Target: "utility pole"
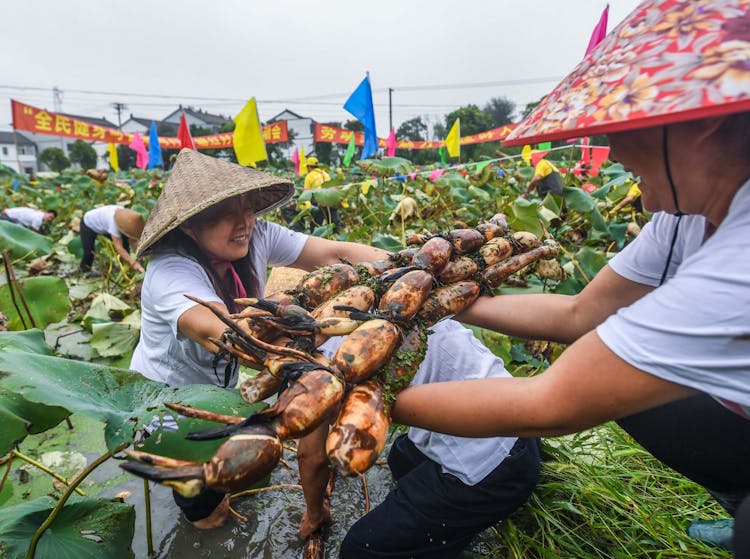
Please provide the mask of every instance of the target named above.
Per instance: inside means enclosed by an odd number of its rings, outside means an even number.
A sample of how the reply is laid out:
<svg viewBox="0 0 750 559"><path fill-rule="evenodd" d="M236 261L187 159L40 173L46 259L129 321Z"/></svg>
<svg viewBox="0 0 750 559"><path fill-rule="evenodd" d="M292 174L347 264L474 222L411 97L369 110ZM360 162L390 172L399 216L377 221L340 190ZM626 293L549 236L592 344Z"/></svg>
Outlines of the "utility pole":
<svg viewBox="0 0 750 559"><path fill-rule="evenodd" d="M391 130L393 129L392 112L392 92L394 91L393 87L388 89L389 97L389 135Z"/></svg>
<svg viewBox="0 0 750 559"><path fill-rule="evenodd" d="M53 101L54 109L56 113L62 113L62 108L63 92L58 86L53 86ZM66 155L67 155L65 148L65 140L61 135L60 140L61 144L61 148Z"/></svg>
<svg viewBox="0 0 750 559"><path fill-rule="evenodd" d="M118 129L121 129L122 124L121 121L121 113L122 111L127 109L127 105L123 103L117 102L115 102L110 105L117 111L118 119Z"/></svg>

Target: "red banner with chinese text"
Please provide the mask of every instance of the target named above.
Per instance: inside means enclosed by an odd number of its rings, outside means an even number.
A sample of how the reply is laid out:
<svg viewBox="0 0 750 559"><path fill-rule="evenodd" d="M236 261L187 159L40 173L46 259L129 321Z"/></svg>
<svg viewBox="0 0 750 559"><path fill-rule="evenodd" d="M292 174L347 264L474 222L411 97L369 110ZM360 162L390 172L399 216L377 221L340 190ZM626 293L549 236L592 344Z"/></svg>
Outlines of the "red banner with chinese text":
<svg viewBox="0 0 750 559"><path fill-rule="evenodd" d="M348 144L350 138L354 134L356 145L364 145L364 133L356 132L333 126L316 123L314 129L314 141L332 143ZM461 145L465 145L503 140L517 124L513 123L473 135L461 137L460 141ZM437 149L444 145L444 141L411 141L397 140L396 149ZM384 148L386 144L386 139L378 138L379 146Z"/></svg>
<svg viewBox="0 0 750 559"><path fill-rule="evenodd" d="M13 129L99 142L129 145L134 135L112 128L98 126L82 120L51 112L12 100ZM197 136L193 138L197 149L205 149L228 148L233 146L233 132L205 136ZM278 143L288 141L288 129L286 121L280 121L263 126L263 135L265 143ZM179 138L169 137L159 137L159 143L162 148L169 149L180 149L180 143ZM142 138L148 145L148 135Z"/></svg>

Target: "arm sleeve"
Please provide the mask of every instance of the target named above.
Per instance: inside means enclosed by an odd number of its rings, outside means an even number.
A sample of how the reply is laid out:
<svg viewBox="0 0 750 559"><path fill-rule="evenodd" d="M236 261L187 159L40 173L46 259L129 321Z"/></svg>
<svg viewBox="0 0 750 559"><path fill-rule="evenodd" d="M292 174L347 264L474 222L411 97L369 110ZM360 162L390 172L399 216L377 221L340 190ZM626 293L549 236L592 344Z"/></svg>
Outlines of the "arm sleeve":
<svg viewBox="0 0 750 559"><path fill-rule="evenodd" d="M153 308L153 312L167 322L177 339L183 338L177 327L180 315L198 304L186 298L186 293L206 301L224 303L214 290L206 273L198 263L186 258L178 256L171 256L166 258L151 270L153 274L149 282L149 290L155 294L150 297Z"/></svg>
<svg viewBox="0 0 750 559"><path fill-rule="evenodd" d="M626 362L650 374L744 405L750 404L750 259L743 257L746 236L741 228L730 228L709 239L699 251L686 258L675 275L663 285L628 307L621 309L597 328L598 335L611 350Z"/></svg>

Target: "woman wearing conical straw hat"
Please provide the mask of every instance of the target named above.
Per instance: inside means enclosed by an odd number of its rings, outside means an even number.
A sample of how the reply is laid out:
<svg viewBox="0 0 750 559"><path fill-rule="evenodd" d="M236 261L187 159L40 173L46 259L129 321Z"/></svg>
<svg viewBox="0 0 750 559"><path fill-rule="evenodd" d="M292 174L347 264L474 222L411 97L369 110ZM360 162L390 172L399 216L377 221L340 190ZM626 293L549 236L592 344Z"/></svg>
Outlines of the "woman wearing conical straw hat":
<svg viewBox="0 0 750 559"><path fill-rule="evenodd" d="M130 249L138 250L138 240L144 228L144 219L138 212L118 205L106 205L87 211L81 220L79 234L82 247L82 256L79 267L83 271L89 270L93 262L96 237L101 234L111 240L118 255L138 272L144 272L143 267L131 256Z"/></svg>
<svg viewBox="0 0 750 559"><path fill-rule="evenodd" d="M398 397L393 421L463 436L511 435L553 436L571 433L614 419L660 460L708 489L735 519L734 549L737 556L750 557L750 253L747 247L750 229L750 3L746 0L704 1L655 0L644 2L579 64L508 137L512 146L598 134L608 134L612 158L639 176L644 208L656 212L651 223L577 295L511 295L479 299L459 319L516 336L571 344L544 374L532 378L494 379L409 387ZM688 530L700 537L700 524Z"/></svg>
<svg viewBox="0 0 750 559"><path fill-rule="evenodd" d="M181 152L142 234L141 251L152 252L142 291L142 332L130 367L150 378L177 386L193 383L209 383L234 387L237 374L230 368L213 369L215 347L208 339L221 336L226 326L201 306L182 296L186 293L233 308L235 296L258 296L269 263L309 269L344 258L353 262L382 259L387 253L367 246L309 237L254 218L288 201L293 185L284 179L185 150ZM356 524L355 532L377 529L377 539L389 541L390 550L426 557L437 557L435 548L428 545L424 533L442 534L441 558L460 551L476 532L506 517L526 501L536 483L539 470L538 440L512 437L474 441L416 431L394 444L389 457L402 494L418 493L423 513L418 522L411 518L406 529L403 520L411 517L413 499L399 499L393 491L377 509ZM423 363L413 382L429 382L461 373L477 378L509 375L500 359L474 339L470 330L449 319L434 328ZM329 474L325 445L327 424L300 440L297 454L307 509L300 524L300 535L305 538L331 519L324 493ZM209 490L190 500L175 494L175 500L195 526L207 529L222 524L229 508L223 494ZM472 506L472 519L466 519L466 506ZM451 514L460 518L447 527Z"/></svg>
<svg viewBox="0 0 750 559"><path fill-rule="evenodd" d="M219 303L229 312L236 312L235 297L261 297L268 266L292 266L310 271L316 267L345 259L355 262L385 258L388 252L358 244L331 241L299 234L272 223L255 219L286 202L294 194L293 183L279 177L227 162L186 149L180 153L143 231L138 254L151 253L142 290L142 330L130 367L150 379L176 386L191 384L214 384L226 387L235 387L238 377L236 364L213 366L215 347L208 338L219 338L227 327L206 308L186 298L186 293L207 301ZM229 502L223 494L208 490L194 499L175 498L188 519L198 528L219 526L226 518ZM320 515L324 512L322 506L314 506ZM315 447L323 448L324 438Z"/></svg>

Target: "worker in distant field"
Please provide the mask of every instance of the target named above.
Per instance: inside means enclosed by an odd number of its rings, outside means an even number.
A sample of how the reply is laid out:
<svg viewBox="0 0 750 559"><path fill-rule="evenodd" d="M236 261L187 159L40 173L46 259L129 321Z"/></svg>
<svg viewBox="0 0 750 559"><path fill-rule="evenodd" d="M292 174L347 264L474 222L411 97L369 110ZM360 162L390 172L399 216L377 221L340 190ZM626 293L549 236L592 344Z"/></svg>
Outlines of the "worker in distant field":
<svg viewBox="0 0 750 559"><path fill-rule="evenodd" d="M44 224L54 220L57 216L56 210L39 210L28 207L14 207L3 209L0 219L12 222L34 230L39 232Z"/></svg>
<svg viewBox="0 0 750 559"><path fill-rule="evenodd" d="M544 198L548 192L558 195L562 195L564 185L558 168L554 165L545 159L541 159L536 165L534 171L534 175L522 196L524 198L528 198L530 192L536 188L540 198Z"/></svg>
<svg viewBox="0 0 750 559"><path fill-rule="evenodd" d="M321 208L318 204L313 195L310 208L312 223L310 224L311 230L326 223L334 223L334 231L342 225L338 213L338 208L334 207L329 207ZM308 172L305 178L303 191L318 189L327 182L331 180L330 175L324 170L319 167L319 162L316 156L307 157L307 164Z"/></svg>
<svg viewBox="0 0 750 559"><path fill-rule="evenodd" d="M641 192L637 183L633 181L630 181L631 185L626 194L626 195L608 214L612 216L629 204L632 204L633 208L638 212L643 212L643 206L641 200Z"/></svg>
<svg viewBox="0 0 750 559"><path fill-rule="evenodd" d="M144 268L130 255L130 249L137 250L138 240L144 228L144 218L134 210L115 205L107 205L87 211L81 220L79 233L82 246L82 256L80 264L80 269L85 271L90 269L94 256L94 248L97 235L104 235L112 241L115 249L122 259L139 272L143 272Z"/></svg>

